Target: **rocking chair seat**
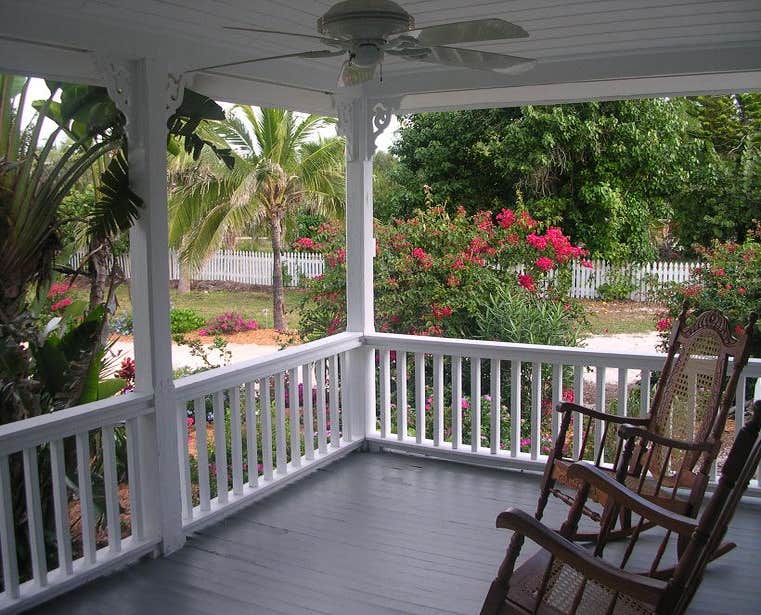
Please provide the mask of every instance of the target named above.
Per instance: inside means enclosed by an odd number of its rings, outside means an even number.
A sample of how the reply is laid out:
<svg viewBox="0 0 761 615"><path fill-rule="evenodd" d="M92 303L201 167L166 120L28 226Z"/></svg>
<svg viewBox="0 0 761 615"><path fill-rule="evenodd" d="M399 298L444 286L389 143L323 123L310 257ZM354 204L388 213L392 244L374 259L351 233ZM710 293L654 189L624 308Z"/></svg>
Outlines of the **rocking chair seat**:
<svg viewBox="0 0 761 615"><path fill-rule="evenodd" d="M616 597L617 592L604 584L590 580L558 558L553 562L545 593L538 608L536 604L551 555L548 551L540 550L515 571L511 579L508 598L502 613L537 613L551 615L566 615L576 602L577 612L592 615L604 615L610 612L611 602L615 599L615 615L637 615L652 614L655 610L655 605L620 594ZM585 583L581 596L577 595L582 588Z"/></svg>

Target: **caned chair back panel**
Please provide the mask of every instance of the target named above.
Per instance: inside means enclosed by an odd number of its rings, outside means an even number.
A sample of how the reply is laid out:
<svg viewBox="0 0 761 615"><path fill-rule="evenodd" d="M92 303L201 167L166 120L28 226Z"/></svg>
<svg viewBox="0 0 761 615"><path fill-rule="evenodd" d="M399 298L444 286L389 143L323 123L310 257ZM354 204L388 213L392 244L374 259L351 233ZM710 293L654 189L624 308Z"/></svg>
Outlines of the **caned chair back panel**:
<svg viewBox="0 0 761 615"><path fill-rule="evenodd" d="M672 359L662 375L650 414L652 431L667 438L688 442L704 442L713 438L717 440L721 437L734 392L728 381L727 366L731 357L736 367L741 366L746 339L735 340L730 332L729 321L718 311L709 311L700 315L692 326L682 328L678 333L672 351ZM668 463L668 471L663 483L671 485L680 472L693 472L701 454L693 451L675 451L667 462L658 449L654 454L653 465L659 468Z"/></svg>

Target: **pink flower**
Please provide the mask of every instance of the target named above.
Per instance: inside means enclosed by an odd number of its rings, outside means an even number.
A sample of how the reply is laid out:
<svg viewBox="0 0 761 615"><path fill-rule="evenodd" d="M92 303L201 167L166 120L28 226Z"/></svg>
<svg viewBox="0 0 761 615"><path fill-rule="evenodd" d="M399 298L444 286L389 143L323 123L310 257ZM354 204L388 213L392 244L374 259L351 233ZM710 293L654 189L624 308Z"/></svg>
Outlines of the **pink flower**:
<svg viewBox="0 0 761 615"><path fill-rule="evenodd" d="M467 410L469 407L469 403L467 399L466 398L462 398L461 403L461 407L463 410Z"/></svg>
<svg viewBox="0 0 761 615"><path fill-rule="evenodd" d="M529 447L531 444L531 438L521 438L520 442L520 446L523 447Z"/></svg>
<svg viewBox="0 0 761 615"><path fill-rule="evenodd" d="M313 239L306 237L297 239L294 243L294 247L305 249L313 249L315 246L315 242Z"/></svg>
<svg viewBox="0 0 761 615"><path fill-rule="evenodd" d="M546 249L547 245L547 238L545 237L539 236L532 232L526 238L527 243L537 249L542 250Z"/></svg>
<svg viewBox="0 0 761 615"><path fill-rule="evenodd" d="M55 303L51 307L51 311L56 312L61 310L67 307L72 303L72 299L67 297Z"/></svg>
<svg viewBox="0 0 761 615"><path fill-rule="evenodd" d="M586 268L590 268L589 269L593 268L593 263L589 260L586 259L581 261L581 265Z"/></svg>
<svg viewBox="0 0 761 615"><path fill-rule="evenodd" d="M720 267L714 270L714 274L718 277L723 277L725 274L725 269Z"/></svg>
<svg viewBox="0 0 761 615"><path fill-rule="evenodd" d="M536 260L535 265L541 270L546 272L554 267L555 263L550 257L543 256Z"/></svg>
<svg viewBox="0 0 761 615"><path fill-rule="evenodd" d="M574 390L569 388L564 390L562 395L563 401L568 402L574 402L575 400L575 395Z"/></svg>
<svg viewBox="0 0 761 615"><path fill-rule="evenodd" d="M192 417L187 417L186 422L186 423L188 427L192 427L195 423L195 419Z"/></svg>
<svg viewBox="0 0 761 615"><path fill-rule="evenodd" d="M518 274L518 280L519 284L531 292L535 292L536 288L534 279L530 275L526 274Z"/></svg>
<svg viewBox="0 0 761 615"><path fill-rule="evenodd" d="M47 296L50 298L66 293L70 288L70 284L66 283L55 283L50 288Z"/></svg>

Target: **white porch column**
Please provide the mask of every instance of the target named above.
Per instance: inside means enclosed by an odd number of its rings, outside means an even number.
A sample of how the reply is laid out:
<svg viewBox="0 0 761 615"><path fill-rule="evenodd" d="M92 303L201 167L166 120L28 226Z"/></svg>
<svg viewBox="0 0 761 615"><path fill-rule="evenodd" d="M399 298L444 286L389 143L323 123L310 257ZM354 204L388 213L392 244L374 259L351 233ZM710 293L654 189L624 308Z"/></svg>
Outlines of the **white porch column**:
<svg viewBox="0 0 761 615"><path fill-rule="evenodd" d="M388 126L391 116L391 109L384 102L371 102L364 96L337 98L336 105L339 120L338 132L346 138L346 274L347 332L373 333L374 327L373 259L375 254L375 241L373 235L373 165L372 158L375 151L375 139ZM353 414L351 439L362 439L370 432L375 430L375 399L374 356L370 349L363 347L350 353L344 382L349 386L348 397L350 407Z"/></svg>
<svg viewBox="0 0 761 615"><path fill-rule="evenodd" d="M172 78L163 60L148 58L132 62L101 62L111 96L127 118L129 171L131 188L143 199L143 208L130 233L131 282L137 391L154 393L155 414L141 417L139 427L139 472L145 537L161 536L161 552L168 554L181 547L186 539L182 530L178 457L178 412L173 383L171 351L166 166L167 118L176 108L184 91L183 80Z"/></svg>

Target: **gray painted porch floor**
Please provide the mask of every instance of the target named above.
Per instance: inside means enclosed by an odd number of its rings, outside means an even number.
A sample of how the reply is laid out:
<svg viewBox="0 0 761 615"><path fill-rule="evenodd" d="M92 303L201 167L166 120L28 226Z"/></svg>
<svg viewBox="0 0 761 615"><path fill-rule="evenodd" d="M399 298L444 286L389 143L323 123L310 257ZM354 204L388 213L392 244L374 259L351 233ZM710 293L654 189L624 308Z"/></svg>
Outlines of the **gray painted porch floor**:
<svg viewBox="0 0 761 615"><path fill-rule="evenodd" d="M223 521L194 534L183 549L166 558L145 561L91 583L38 608L35 612L51 615L223 614L390 614L477 613L505 549L510 533L494 529L496 513L513 505L533 512L539 488L536 475L478 468L452 463L391 454L353 453ZM749 613L761 611L761 506L751 504L740 507L728 536L741 546L710 566L690 613ZM552 502L544 518L556 525L568 511L562 504Z"/></svg>

